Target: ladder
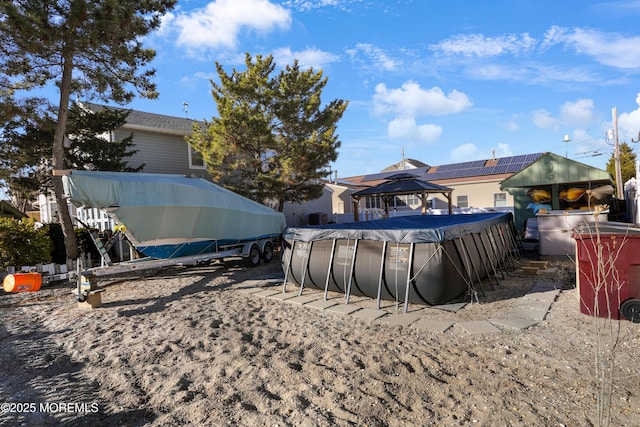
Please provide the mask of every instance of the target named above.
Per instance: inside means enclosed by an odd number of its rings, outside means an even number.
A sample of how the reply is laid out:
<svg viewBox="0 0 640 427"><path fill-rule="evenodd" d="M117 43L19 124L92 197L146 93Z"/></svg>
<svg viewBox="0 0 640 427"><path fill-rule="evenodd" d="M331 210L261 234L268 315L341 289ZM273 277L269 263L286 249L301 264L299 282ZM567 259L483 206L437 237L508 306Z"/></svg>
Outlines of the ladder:
<svg viewBox="0 0 640 427"><path fill-rule="evenodd" d="M107 243L108 247L105 247L105 245L99 237L99 234L97 230L91 230L90 233L92 239L101 256L101 266L112 266L113 263L108 253L108 249L113 245L112 237Z"/></svg>

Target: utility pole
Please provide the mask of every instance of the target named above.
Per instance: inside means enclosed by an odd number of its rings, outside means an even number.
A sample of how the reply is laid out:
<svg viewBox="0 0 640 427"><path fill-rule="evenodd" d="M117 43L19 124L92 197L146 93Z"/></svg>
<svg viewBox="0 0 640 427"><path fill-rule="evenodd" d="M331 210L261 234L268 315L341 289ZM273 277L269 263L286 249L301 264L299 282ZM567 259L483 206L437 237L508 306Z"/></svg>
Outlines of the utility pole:
<svg viewBox="0 0 640 427"><path fill-rule="evenodd" d="M618 125L617 108L613 106L612 112L614 136L614 141L615 145L614 152L616 189L617 198L624 201L624 196L622 178L621 172L620 155L619 143L618 134Z"/></svg>

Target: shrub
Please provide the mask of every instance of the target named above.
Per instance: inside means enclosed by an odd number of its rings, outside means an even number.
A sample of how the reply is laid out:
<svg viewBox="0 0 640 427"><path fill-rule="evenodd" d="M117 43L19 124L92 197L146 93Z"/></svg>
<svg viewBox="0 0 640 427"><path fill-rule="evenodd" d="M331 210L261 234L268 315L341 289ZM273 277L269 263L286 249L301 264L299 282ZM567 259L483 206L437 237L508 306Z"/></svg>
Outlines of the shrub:
<svg viewBox="0 0 640 427"><path fill-rule="evenodd" d="M26 219L0 218L0 266L5 268L9 266L21 267L27 265L34 265L38 263L48 263L51 259L51 241L46 231L41 228L36 228L34 220Z"/></svg>

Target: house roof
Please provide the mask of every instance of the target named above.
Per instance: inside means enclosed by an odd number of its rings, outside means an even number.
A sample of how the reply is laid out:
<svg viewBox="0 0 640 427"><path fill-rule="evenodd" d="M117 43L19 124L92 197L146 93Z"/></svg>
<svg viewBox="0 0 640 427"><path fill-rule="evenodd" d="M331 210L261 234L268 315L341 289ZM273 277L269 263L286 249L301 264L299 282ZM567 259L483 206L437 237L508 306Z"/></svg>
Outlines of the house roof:
<svg viewBox="0 0 640 427"><path fill-rule="evenodd" d="M408 158L401 161L390 166L382 170L382 172L390 172L402 170L411 170L416 168L425 167L429 167L429 165L420 161L415 159Z"/></svg>
<svg viewBox="0 0 640 427"><path fill-rule="evenodd" d="M523 169L502 181L501 186L502 189L556 184L561 183L595 182L602 181L608 183L612 182L610 174L603 170L551 153L546 153Z"/></svg>
<svg viewBox="0 0 640 427"><path fill-rule="evenodd" d="M0 217L10 217L18 219L27 218L27 215L22 212L16 208L6 201L2 200L0 203Z"/></svg>
<svg viewBox="0 0 640 427"><path fill-rule="evenodd" d="M469 179L501 175L504 177L517 172L521 170L542 156L545 153L535 153L523 155L513 156L440 165L436 166L426 166L408 170L412 175L421 180L430 182L443 180L447 181ZM384 171L373 174L342 178L341 181L346 184L357 185L374 185L399 172L397 170L389 171Z"/></svg>
<svg viewBox="0 0 640 427"><path fill-rule="evenodd" d="M125 127L139 129L162 131L176 134L187 135L191 133L193 129L193 125L196 120L191 119L133 110L129 110L129 113ZM127 110L126 108L107 106L85 102L81 102L82 105L92 111L100 111L106 108L117 110Z"/></svg>

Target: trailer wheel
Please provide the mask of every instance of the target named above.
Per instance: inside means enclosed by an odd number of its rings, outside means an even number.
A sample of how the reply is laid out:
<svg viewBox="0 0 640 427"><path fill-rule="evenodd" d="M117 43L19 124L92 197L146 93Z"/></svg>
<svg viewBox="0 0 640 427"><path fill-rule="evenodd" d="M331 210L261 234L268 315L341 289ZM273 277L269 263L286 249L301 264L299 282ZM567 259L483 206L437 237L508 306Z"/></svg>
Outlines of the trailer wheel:
<svg viewBox="0 0 640 427"><path fill-rule="evenodd" d="M274 252L273 244L270 242L266 242L264 246L263 252L262 256L264 263L269 263L273 260Z"/></svg>
<svg viewBox="0 0 640 427"><path fill-rule="evenodd" d="M249 255L245 258L245 262L247 266L251 267L255 267L259 265L260 263L261 256L260 249L257 243L253 243L250 248L248 254Z"/></svg>

